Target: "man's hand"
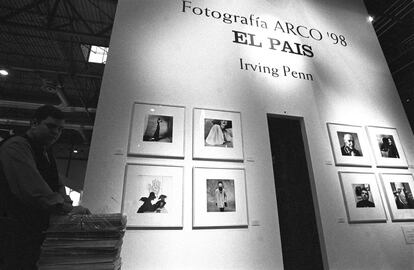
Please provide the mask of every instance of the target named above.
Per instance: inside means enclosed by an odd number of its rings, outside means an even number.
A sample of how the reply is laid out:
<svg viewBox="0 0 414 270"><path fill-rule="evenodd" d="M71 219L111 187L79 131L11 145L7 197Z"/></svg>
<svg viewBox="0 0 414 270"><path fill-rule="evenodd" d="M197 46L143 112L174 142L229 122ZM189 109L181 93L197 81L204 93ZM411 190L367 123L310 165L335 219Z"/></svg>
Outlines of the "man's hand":
<svg viewBox="0 0 414 270"><path fill-rule="evenodd" d="M62 203L54 205L51 209L52 214L60 215L64 215L67 214L72 211L73 207L71 203L65 202L63 203Z"/></svg>
<svg viewBox="0 0 414 270"><path fill-rule="evenodd" d="M69 196L65 194L66 195L62 195L63 198L65 203L67 203L72 204L73 202Z"/></svg>

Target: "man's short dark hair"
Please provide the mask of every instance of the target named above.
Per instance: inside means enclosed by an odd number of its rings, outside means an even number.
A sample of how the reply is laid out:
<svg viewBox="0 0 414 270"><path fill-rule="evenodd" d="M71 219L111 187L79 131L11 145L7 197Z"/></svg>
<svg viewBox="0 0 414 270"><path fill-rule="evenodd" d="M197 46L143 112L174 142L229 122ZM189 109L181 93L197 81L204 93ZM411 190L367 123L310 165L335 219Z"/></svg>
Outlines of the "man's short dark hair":
<svg viewBox="0 0 414 270"><path fill-rule="evenodd" d="M40 122L45 119L49 117L49 116L53 118L61 120L64 119L64 115L62 111L54 106L50 105L43 105L36 110L33 116L33 120Z"/></svg>

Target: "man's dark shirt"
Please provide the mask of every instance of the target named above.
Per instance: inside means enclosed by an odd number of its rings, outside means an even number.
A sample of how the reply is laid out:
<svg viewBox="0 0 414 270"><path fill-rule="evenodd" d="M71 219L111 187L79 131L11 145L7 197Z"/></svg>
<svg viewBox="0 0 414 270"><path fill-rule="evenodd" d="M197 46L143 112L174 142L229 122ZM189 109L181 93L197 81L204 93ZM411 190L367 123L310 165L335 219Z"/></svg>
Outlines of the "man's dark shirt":
<svg viewBox="0 0 414 270"><path fill-rule="evenodd" d="M360 152L356 149L354 148L352 149L344 145L344 146L341 147L341 152L343 156L362 156Z"/></svg>
<svg viewBox="0 0 414 270"><path fill-rule="evenodd" d="M357 201L357 206L358 208L362 207L360 208L365 207L375 207L375 204L372 202L368 200L362 200L358 202Z"/></svg>
<svg viewBox="0 0 414 270"><path fill-rule="evenodd" d="M43 148L38 146L26 136L14 136L1 143L0 150L0 211L3 215L17 220L28 227L28 230L32 230L38 232L46 229L48 225L49 215L53 207L64 202L64 198L59 192L62 186L59 180L56 163L50 150L46 155Z"/></svg>

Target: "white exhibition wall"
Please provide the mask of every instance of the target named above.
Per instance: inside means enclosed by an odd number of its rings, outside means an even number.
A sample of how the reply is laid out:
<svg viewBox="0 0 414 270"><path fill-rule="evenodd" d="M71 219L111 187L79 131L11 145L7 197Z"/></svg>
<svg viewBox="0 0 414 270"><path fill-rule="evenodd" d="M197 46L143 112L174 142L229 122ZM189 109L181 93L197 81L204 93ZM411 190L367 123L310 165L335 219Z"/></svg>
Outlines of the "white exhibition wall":
<svg viewBox="0 0 414 270"><path fill-rule="evenodd" d="M401 228L410 222L391 222L389 210L386 206L387 221L383 223L348 224L338 171L375 172L380 185L379 172L412 172L414 161L413 136L373 28L367 21L367 13L361 0L283 0L193 1L171 0L119 0L100 97L85 181L83 204L96 213L120 212L126 163L178 165L184 167L183 229L169 230L127 230L122 250L123 269L283 269L277 210L266 114L285 115L303 118L309 146L312 182L316 194L325 264L330 269L407 269L414 266L413 246L406 244ZM249 227L245 228L197 229L192 228L192 170L195 166L221 168L245 168ZM386 169L373 167L337 167L334 162L327 129L326 122L365 126L393 127L397 129L409 164L409 169ZM127 150L133 102L181 106L185 106L185 159L128 157ZM244 162L192 160L193 108L237 111L241 113L244 153ZM381 194L386 207L385 192L380 184ZM265 66L275 70L274 75L266 71ZM231 14L229 21L223 19L225 13Z"/></svg>

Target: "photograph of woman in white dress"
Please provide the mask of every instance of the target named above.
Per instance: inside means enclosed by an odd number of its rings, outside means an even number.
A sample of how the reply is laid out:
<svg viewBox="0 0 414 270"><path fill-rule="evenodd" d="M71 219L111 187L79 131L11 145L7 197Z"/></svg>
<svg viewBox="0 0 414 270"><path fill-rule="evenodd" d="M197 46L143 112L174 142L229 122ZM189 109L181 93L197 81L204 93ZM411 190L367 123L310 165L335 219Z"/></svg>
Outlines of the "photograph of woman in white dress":
<svg viewBox="0 0 414 270"><path fill-rule="evenodd" d="M232 121L228 120L214 119L205 119L205 146L228 147L233 147Z"/></svg>

